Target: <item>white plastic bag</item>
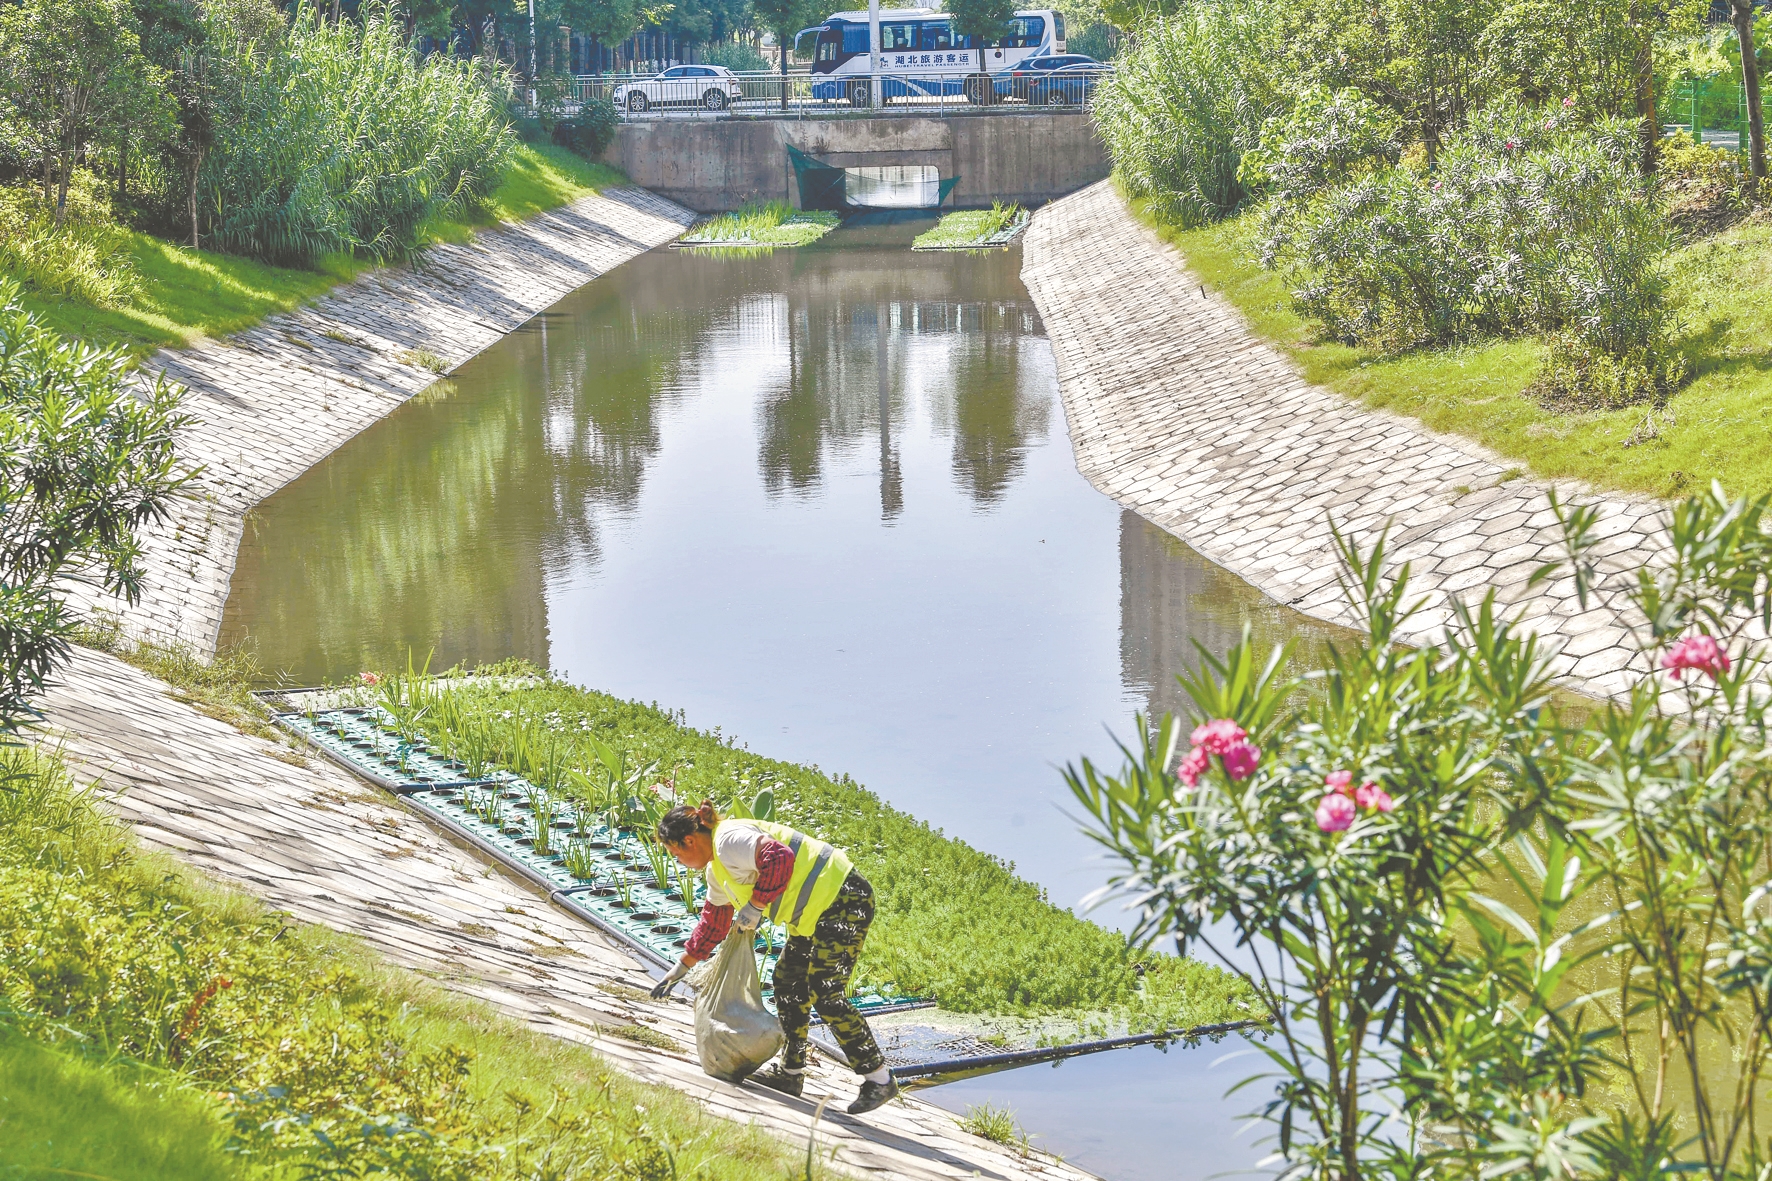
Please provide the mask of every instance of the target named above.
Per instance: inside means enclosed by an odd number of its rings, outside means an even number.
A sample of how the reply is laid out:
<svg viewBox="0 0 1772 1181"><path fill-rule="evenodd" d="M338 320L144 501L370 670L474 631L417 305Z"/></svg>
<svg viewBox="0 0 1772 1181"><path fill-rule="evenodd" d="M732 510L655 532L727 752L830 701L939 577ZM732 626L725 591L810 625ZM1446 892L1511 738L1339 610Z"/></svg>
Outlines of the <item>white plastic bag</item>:
<svg viewBox="0 0 1772 1181"><path fill-rule="evenodd" d="M755 933L733 928L717 953L710 973L697 991L694 1006L697 1049L705 1072L714 1078L737 1083L767 1062L779 1051L785 1040L778 1018L764 1007L753 945Z"/></svg>

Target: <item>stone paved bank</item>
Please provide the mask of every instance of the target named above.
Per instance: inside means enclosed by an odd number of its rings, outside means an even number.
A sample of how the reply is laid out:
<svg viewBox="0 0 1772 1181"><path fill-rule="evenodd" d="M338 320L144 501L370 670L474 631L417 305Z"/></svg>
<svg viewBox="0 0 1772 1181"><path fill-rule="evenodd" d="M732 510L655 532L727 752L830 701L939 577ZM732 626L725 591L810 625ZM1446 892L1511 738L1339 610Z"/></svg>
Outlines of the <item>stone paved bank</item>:
<svg viewBox="0 0 1772 1181"><path fill-rule="evenodd" d="M1330 521L1368 549L1388 523L1393 566L1410 563L1412 588L1428 602L1401 639L1412 644L1433 639L1451 617L1448 595L1474 602L1490 587L1561 653L1559 670L1569 684L1608 695L1623 690L1634 651L1618 618L1593 603L1581 612L1571 578L1526 587L1534 568L1561 555L1560 538L1542 486L1473 444L1434 435L1412 420L1364 409L1354 401L1304 382L1286 357L1256 339L1232 305L1203 289L1180 256L1137 220L1105 181L1047 206L1036 214L1025 239L1023 274L1057 354L1058 372L1078 468L1096 487L1282 602L1319 620L1360 627L1339 591ZM1601 501L1602 570L1635 570L1660 546L1659 506L1653 502L1588 496L1575 486L1558 486L1559 496Z"/></svg>
<svg viewBox="0 0 1772 1181"><path fill-rule="evenodd" d="M255 505L437 378L436 370L452 370L569 292L634 256L675 237L693 219L688 210L643 189L613 189L530 219L483 232L465 244L433 248L413 267L380 269L325 296L314 305L275 316L230 338L157 354L150 363L190 389L184 408L194 421L179 436L179 453L186 462L205 467L193 499L182 504L168 521L148 531L143 597L133 609L107 597L82 604L117 612L129 636L184 643L206 652L214 647L246 516Z"/></svg>
<svg viewBox="0 0 1772 1181"><path fill-rule="evenodd" d="M83 649L42 703L52 734L78 774L99 779L117 809L143 840L297 918L355 934L389 959L481 1001L543 1033L593 1045L611 1063L645 1081L685 1091L716 1115L761 1126L804 1146L818 1098L835 1097L816 1133L821 1156L835 1149L837 1167L857 1176L922 1180L980 1177L1001 1181L1090 1181L1087 1174L1037 1155L1024 1158L959 1130L952 1115L912 1098L857 1119L841 1111L855 1091L853 1076L815 1060L806 1100L796 1101L756 1086L731 1086L706 1077L694 1056L691 1012L684 1002L652 1002L637 991L652 984L633 956L534 891L453 844L393 798L319 759L291 766L288 749L240 733L172 699L165 684L111 657ZM646 1047L599 1030L635 1024L651 1027L684 1047L677 1053Z"/></svg>

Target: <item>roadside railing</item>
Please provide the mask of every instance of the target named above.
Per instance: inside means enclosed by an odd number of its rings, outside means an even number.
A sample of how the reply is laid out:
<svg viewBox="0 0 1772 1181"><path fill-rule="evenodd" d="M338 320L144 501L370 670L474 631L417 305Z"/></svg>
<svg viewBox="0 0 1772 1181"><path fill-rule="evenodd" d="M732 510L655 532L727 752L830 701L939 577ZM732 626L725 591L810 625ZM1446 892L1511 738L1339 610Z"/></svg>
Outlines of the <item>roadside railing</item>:
<svg viewBox="0 0 1772 1181"><path fill-rule="evenodd" d="M1084 75L999 74L914 72L854 75L755 72L671 78L638 74L585 75L574 78L573 95L580 103L599 96L611 100L625 119L818 118L846 112L933 117L964 113L1026 113L1033 109L1057 112L1081 109L1111 74L1104 70ZM877 79L879 102L874 101Z"/></svg>

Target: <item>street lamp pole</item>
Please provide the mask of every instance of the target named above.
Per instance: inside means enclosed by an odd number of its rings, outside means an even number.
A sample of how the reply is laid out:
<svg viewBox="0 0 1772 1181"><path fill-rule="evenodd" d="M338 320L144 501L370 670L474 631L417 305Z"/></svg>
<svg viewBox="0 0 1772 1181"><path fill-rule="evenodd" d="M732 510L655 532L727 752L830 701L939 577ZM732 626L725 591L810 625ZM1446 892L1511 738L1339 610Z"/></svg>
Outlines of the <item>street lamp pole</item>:
<svg viewBox="0 0 1772 1181"><path fill-rule="evenodd" d="M885 62L881 37L879 0L869 0L868 10L869 16L869 32L872 64L870 94L872 109L879 110L882 105L882 84L879 72Z"/></svg>

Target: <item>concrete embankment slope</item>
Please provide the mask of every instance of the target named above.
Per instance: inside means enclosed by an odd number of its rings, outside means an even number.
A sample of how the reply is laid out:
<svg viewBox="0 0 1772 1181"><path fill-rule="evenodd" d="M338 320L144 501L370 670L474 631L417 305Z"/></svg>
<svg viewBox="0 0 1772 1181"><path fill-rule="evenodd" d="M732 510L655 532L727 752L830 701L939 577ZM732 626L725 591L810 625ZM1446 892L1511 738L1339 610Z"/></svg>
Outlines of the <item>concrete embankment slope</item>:
<svg viewBox="0 0 1772 1181"><path fill-rule="evenodd" d="M1102 182L1038 211L1025 238L1023 275L1056 351L1062 395L1079 469L1097 488L1285 604L1319 619L1356 628L1362 623L1339 591L1331 521L1368 550L1388 527L1390 569L1410 564L1411 586L1427 603L1400 638L1409 644L1433 641L1451 618L1450 595L1475 603L1490 587L1560 654L1558 671L1571 686L1606 696L1624 690L1635 653L1622 622L1605 603L1579 607L1571 577L1527 586L1534 569L1563 555L1545 485L1523 477L1507 460L1303 381L1287 358L1255 338L1237 311L1187 272L1185 260L1136 219L1110 185ZM1664 543L1658 504L1558 485L1559 496L1600 503L1603 570L1632 571L1653 558Z"/></svg>
<svg viewBox="0 0 1772 1181"><path fill-rule="evenodd" d="M246 515L259 502L438 378L436 370L453 369L574 289L630 258L674 238L694 218L688 209L643 190L620 187L535 217L480 233L465 244L432 248L414 265L377 270L298 311L274 316L234 337L156 354L145 368L163 371L190 390L183 407L192 420L177 438L180 459L203 470L190 499L145 534L143 597L134 607L89 592L79 605L116 613L129 636L188 644L206 653L215 645Z"/></svg>
<svg viewBox="0 0 1772 1181"><path fill-rule="evenodd" d="M640 1079L687 1092L713 1113L805 1144L819 1098L834 1097L817 1129L817 1153L850 1175L923 1181L980 1177L1003 1181L1090 1181L1089 1175L1036 1153L1026 1157L960 1131L952 1115L912 1098L858 1118L842 1112L855 1088L854 1077L815 1058L804 1101L755 1086L733 1086L706 1077L695 1056L692 1016L686 1003L637 1000L652 981L628 952L440 835L391 797L317 758L302 768L286 762L287 750L245 735L170 698L167 685L111 657L83 649L42 701L50 732L81 779L95 778L141 839L297 918L354 934L387 958L549 1035L593 1045L613 1065ZM674 1052L599 1033L599 1029L639 1024L667 1036L683 1048Z"/></svg>

